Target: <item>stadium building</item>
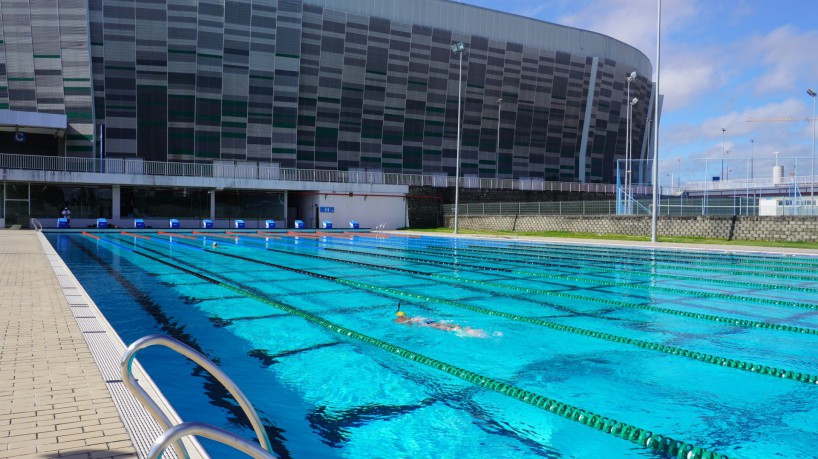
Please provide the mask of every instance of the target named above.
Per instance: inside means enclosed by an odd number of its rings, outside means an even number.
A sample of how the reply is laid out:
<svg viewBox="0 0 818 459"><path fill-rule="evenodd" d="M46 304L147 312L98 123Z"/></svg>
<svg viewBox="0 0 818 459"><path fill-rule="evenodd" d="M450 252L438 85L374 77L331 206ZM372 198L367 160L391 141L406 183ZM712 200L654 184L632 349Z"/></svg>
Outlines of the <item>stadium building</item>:
<svg viewBox="0 0 818 459"><path fill-rule="evenodd" d="M650 158L650 115L655 98L650 59L635 48L607 36L445 0L0 0L0 223L26 225L29 217L54 220L67 205L78 223L104 217L124 225L136 216L163 222L172 217L195 223L205 217L227 224L241 218L253 225L271 219L284 226L299 218L314 227L326 219L346 226L348 220L359 220L362 226L406 227L406 196L411 185L454 186L460 133L460 176L474 186L504 186L522 183L570 182L588 185L617 183L616 161L625 157L627 132L631 130L633 159ZM639 99L628 118L628 99ZM463 53L452 52L455 43L463 43ZM463 125L458 133L459 108Z"/></svg>

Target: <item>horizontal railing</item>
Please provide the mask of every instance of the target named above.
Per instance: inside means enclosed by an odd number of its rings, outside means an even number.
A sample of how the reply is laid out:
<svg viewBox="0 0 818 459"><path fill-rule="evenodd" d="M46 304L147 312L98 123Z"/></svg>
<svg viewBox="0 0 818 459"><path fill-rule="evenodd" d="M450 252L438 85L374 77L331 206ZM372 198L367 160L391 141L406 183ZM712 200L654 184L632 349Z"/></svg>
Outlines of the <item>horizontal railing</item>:
<svg viewBox="0 0 818 459"><path fill-rule="evenodd" d="M515 202L493 203L461 203L458 208L458 216L465 216L598 216L617 215L616 201L563 201L559 202ZM759 214L758 199L753 197L717 198L704 199L663 196L659 201L659 215L666 216L731 216L735 215L754 216ZM638 199L630 209L630 215L650 215L653 206L651 199ZM795 210L791 208L779 214L784 215L808 215L805 210ZM454 204L444 204L442 208L443 215L454 215Z"/></svg>
<svg viewBox="0 0 818 459"><path fill-rule="evenodd" d="M349 171L284 168L275 163L216 160L212 163L198 163L147 161L142 159L98 158L80 158L11 154L0 154L0 169L52 171L160 176L216 178L349 183L380 184L409 186L454 187L456 182L454 177L443 175L431 175L388 173L380 171ZM602 193L614 194L616 186L612 184L548 181L527 178L517 179L483 178L465 176L460 178L461 188ZM638 194L650 194L650 187L637 187L634 191Z"/></svg>

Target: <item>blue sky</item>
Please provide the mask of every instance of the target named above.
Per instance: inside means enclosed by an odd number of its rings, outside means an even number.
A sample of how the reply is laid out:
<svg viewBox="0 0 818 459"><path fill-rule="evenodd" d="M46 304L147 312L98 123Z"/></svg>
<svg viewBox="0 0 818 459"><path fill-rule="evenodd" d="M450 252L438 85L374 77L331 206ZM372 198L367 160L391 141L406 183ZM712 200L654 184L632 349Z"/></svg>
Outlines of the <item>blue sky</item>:
<svg viewBox="0 0 818 459"><path fill-rule="evenodd" d="M818 90L818 0L662 0L662 44L660 89L665 99L660 135L660 180L669 184L671 173L685 181L705 179L705 158L708 176L718 175L722 157L722 128L726 129L724 144L730 178L746 178L750 159L753 155L754 176L770 177L776 151L786 172L791 175L798 157L798 176L809 175L813 144L811 117L814 102L806 93L807 88ZM551 22L600 32L635 46L649 57L655 68L657 0L465 0L461 2ZM796 122L747 122L751 119L768 119L798 118Z"/></svg>

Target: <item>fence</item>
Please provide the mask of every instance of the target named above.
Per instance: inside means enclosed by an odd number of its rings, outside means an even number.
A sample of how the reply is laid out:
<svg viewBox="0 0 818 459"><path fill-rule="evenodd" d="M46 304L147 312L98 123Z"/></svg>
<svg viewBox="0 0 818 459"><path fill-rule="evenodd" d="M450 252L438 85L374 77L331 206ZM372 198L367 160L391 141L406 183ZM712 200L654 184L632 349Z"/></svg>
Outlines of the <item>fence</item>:
<svg viewBox="0 0 818 459"><path fill-rule="evenodd" d="M460 204L458 210L459 216L497 216L520 215L586 215L590 216L609 215L617 215L617 201L577 201L545 202L475 203ZM659 215L676 216L696 216L700 215L729 216L737 215L748 216L758 215L758 199L741 197L698 199L700 198L662 197L659 202ZM650 215L652 199L638 199L629 215ZM444 215L452 215L454 211L454 204L444 204L442 210Z"/></svg>
<svg viewBox="0 0 818 459"><path fill-rule="evenodd" d="M351 170L347 171L285 168L276 163L232 161L217 160L212 163L165 162L112 158L101 159L9 154L0 154L0 169L9 169L93 173L216 178L233 178L238 179L380 184L414 186L454 187L456 182L454 177L439 174L435 175L389 173L378 170ZM472 177L460 177L460 186L466 188L602 193L613 194L617 188L614 184L549 181L533 178L505 179ZM649 193L650 187L640 187L636 192Z"/></svg>

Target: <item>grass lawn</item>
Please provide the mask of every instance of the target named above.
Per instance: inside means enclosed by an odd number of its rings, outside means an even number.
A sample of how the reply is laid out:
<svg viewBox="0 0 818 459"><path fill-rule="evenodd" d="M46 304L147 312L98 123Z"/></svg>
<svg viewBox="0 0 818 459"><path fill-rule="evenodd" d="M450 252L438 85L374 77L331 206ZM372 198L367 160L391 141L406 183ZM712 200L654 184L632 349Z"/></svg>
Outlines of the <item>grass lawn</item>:
<svg viewBox="0 0 818 459"><path fill-rule="evenodd" d="M460 234L503 236L511 237L520 236L548 237L582 239L608 240L631 241L650 241L650 236L608 235L603 235L591 233L579 233L559 231L527 232L498 231L486 230L479 231L463 229L459 229ZM690 237L661 237L657 238L659 242L680 243L710 244L744 246L818 249L818 243L804 242L753 241L717 239ZM412 229L412 231L434 233L452 233L452 228L433 228L429 229Z"/></svg>

